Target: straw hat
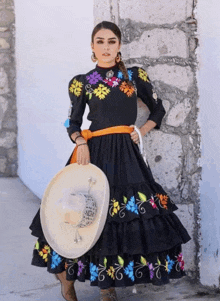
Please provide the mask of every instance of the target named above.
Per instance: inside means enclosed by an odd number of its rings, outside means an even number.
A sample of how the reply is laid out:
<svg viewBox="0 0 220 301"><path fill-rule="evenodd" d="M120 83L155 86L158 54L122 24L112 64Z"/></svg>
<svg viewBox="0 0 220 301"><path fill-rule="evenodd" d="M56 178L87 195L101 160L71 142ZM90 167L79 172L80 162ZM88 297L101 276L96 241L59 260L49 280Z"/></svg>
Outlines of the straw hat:
<svg viewBox="0 0 220 301"><path fill-rule="evenodd" d="M52 248L60 255L67 258L76 258L81 256L94 246L101 234L105 223L109 206L109 184L106 176L101 169L90 163L86 165L80 165L75 163L67 166L60 170L53 178L45 190L40 209L40 216L43 232L47 241Z"/></svg>

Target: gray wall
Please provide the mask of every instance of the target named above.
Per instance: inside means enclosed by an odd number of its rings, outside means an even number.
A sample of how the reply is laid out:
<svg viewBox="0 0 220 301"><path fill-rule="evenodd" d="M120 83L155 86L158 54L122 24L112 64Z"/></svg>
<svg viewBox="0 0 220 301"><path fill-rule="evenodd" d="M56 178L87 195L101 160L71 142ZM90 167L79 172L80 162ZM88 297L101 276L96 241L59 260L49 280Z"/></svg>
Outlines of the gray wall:
<svg viewBox="0 0 220 301"><path fill-rule="evenodd" d="M201 170L198 161L200 154L200 135L197 121L198 107L198 90L196 80L197 61L195 53L197 45L196 28L196 21L194 17L194 0L170 0L166 1L158 0L153 1L133 0L116 0L106 1L94 0L94 10L95 24L104 19L115 22L119 25L123 33L122 57L127 66L136 65L145 68L151 80L158 95L163 101L167 112L160 131L152 130L144 139L148 160L155 178L165 189L179 207L177 214L192 236L192 240L188 244L184 245L183 254L185 258L187 274L194 277L198 275L197 264L197 219L199 195L198 189ZM148 108L139 100L138 106L139 110L136 124L139 126L147 121Z"/></svg>
<svg viewBox="0 0 220 301"><path fill-rule="evenodd" d="M17 173L17 144L16 140L17 130L16 103L16 91L15 56L14 58L15 43L14 4L13 0L0 0L0 176L15 176Z"/></svg>

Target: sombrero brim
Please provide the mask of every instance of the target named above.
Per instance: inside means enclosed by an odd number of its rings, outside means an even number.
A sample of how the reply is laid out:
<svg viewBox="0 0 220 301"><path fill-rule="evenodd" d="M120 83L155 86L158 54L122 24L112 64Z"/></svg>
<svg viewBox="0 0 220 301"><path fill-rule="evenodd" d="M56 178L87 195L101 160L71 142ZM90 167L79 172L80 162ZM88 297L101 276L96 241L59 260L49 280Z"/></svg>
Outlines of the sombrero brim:
<svg viewBox="0 0 220 301"><path fill-rule="evenodd" d="M109 184L106 176L103 171L96 166L90 163L86 165L80 165L75 163L67 166L60 170L53 178L45 190L41 204L40 211L40 216L43 232L47 241L52 248L60 255L67 258L77 258L83 255L94 246L101 234L106 220L109 204ZM78 231L82 239L79 243L74 243L74 231L72 225L63 222L62 216L58 209L57 203L63 196L63 192L71 188L76 193L88 193L89 184L88 180L89 176L96 180L96 184L91 187L90 193L97 204L97 213L95 219L92 224L84 228L79 228Z"/></svg>

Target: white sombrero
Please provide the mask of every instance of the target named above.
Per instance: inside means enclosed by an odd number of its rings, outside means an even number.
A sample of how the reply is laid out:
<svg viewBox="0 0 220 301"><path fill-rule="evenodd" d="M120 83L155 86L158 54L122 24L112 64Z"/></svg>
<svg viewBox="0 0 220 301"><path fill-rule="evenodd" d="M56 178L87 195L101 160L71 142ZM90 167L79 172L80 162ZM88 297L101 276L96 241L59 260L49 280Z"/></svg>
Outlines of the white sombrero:
<svg viewBox="0 0 220 301"><path fill-rule="evenodd" d="M65 167L56 174L46 188L41 204L40 211L40 216L43 232L47 241L52 248L60 255L67 258L77 258L83 255L94 246L101 234L106 220L109 204L109 184L106 175L96 166L90 163L87 165L80 165L74 163Z"/></svg>

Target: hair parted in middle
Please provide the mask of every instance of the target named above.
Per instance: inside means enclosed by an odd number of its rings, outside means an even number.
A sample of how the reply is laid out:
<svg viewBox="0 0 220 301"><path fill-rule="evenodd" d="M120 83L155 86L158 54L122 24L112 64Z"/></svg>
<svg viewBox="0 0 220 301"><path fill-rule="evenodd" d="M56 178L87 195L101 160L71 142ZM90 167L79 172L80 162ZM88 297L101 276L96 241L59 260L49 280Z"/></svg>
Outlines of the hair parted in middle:
<svg viewBox="0 0 220 301"><path fill-rule="evenodd" d="M121 32L118 26L114 23L107 21L102 21L95 26L93 30L91 39L94 44L94 37L99 30L104 29L109 29L118 37L120 45L121 43ZM133 86L133 83L129 80L129 76L126 68L124 63L121 58L121 54L119 51L118 55L120 58L119 62L116 61L116 62L124 77L129 86Z"/></svg>

